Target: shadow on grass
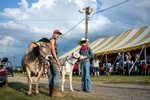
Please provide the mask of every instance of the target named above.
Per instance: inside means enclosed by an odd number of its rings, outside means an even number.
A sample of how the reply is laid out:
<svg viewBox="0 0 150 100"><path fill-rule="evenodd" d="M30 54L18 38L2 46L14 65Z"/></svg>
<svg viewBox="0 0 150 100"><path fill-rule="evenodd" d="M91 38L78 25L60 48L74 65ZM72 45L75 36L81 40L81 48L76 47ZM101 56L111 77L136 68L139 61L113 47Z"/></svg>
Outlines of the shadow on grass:
<svg viewBox="0 0 150 100"><path fill-rule="evenodd" d="M28 88L27 84L26 84L19 82L9 82L8 84L8 88L9 87L16 90L20 92L27 93L28 89Z"/></svg>
<svg viewBox="0 0 150 100"><path fill-rule="evenodd" d="M15 82L9 82L8 84L8 88L9 87L23 93L27 95L28 89L28 84L27 83ZM44 88L46 87L39 86L39 92L40 94L48 96L48 89ZM35 84L32 84L32 94L36 95L35 92Z"/></svg>

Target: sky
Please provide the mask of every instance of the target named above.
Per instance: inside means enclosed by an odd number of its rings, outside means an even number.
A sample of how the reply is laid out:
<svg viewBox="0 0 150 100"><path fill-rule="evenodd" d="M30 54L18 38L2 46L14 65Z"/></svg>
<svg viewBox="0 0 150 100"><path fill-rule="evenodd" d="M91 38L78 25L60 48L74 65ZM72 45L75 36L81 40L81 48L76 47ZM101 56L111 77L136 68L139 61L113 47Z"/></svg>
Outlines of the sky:
<svg viewBox="0 0 150 100"><path fill-rule="evenodd" d="M60 56L72 49L78 45L78 41L83 37L85 37L85 19L85 12L84 8L88 7L93 8L93 12L89 15L88 26L88 36L89 42L93 42L95 40L99 38L103 38L123 33L129 29L138 28L150 25L150 0L0 0L0 58L6 57L16 65L14 66L21 66L21 59L26 50L27 50L28 46L31 42L35 42L39 40L44 37L51 38L54 30L57 29L59 30L64 34L57 40L58 48L59 57ZM83 10L83 13L78 12L78 10ZM117 4L119 6L113 6ZM125 1L128 2L121 3Z"/></svg>

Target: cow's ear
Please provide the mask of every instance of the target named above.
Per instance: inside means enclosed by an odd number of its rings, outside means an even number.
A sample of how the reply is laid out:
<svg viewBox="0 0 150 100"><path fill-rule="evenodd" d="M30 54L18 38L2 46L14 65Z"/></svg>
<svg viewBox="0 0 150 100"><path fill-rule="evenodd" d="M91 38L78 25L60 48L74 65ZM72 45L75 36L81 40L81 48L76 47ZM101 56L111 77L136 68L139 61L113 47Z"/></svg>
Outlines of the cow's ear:
<svg viewBox="0 0 150 100"><path fill-rule="evenodd" d="M36 42L32 42L31 41L30 46L35 47L38 45Z"/></svg>

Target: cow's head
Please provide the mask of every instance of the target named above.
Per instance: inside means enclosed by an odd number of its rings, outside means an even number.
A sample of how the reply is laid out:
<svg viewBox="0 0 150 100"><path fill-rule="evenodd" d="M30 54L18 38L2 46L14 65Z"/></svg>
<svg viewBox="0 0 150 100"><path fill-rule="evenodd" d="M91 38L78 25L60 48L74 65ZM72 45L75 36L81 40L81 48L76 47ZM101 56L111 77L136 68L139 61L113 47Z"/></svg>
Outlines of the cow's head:
<svg viewBox="0 0 150 100"><path fill-rule="evenodd" d="M43 38L41 39L37 42L34 43L33 54L34 52L35 56L40 57L47 59L50 59L48 58L52 57L51 51L51 47L50 42L47 38Z"/></svg>
<svg viewBox="0 0 150 100"><path fill-rule="evenodd" d="M80 60L84 59L82 58L84 57L77 52L73 52L72 55L72 57L76 59Z"/></svg>

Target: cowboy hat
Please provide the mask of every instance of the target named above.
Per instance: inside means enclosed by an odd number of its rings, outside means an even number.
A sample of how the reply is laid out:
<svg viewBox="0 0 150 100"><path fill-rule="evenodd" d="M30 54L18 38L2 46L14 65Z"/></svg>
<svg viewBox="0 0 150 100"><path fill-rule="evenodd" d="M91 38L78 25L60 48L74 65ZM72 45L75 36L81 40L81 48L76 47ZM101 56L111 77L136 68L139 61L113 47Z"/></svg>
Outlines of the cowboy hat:
<svg viewBox="0 0 150 100"><path fill-rule="evenodd" d="M82 41L86 41L86 45L87 44L89 40L84 38L80 38L82 39L77 42L79 43L77 44L82 45L81 43Z"/></svg>

